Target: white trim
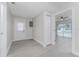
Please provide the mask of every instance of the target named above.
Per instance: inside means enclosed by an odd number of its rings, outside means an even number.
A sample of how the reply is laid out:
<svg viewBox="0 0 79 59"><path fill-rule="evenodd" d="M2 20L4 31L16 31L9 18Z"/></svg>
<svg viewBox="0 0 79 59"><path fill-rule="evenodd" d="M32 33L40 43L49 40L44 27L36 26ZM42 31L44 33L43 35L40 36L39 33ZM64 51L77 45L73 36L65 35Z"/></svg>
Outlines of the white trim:
<svg viewBox="0 0 79 59"><path fill-rule="evenodd" d="M47 45L51 44L51 42L49 42L45 45Z"/></svg>
<svg viewBox="0 0 79 59"><path fill-rule="evenodd" d="M16 39L12 41L14 42L18 41L27 40L34 39L32 38L27 38L29 39L24 39L16 40Z"/></svg>
<svg viewBox="0 0 79 59"><path fill-rule="evenodd" d="M77 31L75 29L75 19L74 21L75 17L75 8L72 8L72 53L74 54L78 54L78 52L75 52L75 38L76 40L75 33L73 32Z"/></svg>
<svg viewBox="0 0 79 59"><path fill-rule="evenodd" d="M7 55L8 54L12 44L12 42L11 42L8 47L7 51Z"/></svg>
<svg viewBox="0 0 79 59"><path fill-rule="evenodd" d="M79 53L75 51L72 51L72 55L73 53L74 55L79 56Z"/></svg>
<svg viewBox="0 0 79 59"><path fill-rule="evenodd" d="M0 53L1 53L0 57L6 57L7 55L7 3L5 2L6 3L1 3L1 17L2 23L1 21L3 28L3 32L2 30L3 34L2 36L3 36L1 40L1 47L0 45L1 49L0 47Z"/></svg>
<svg viewBox="0 0 79 59"><path fill-rule="evenodd" d="M48 46L47 45L36 39L33 39L44 47Z"/></svg>
<svg viewBox="0 0 79 59"><path fill-rule="evenodd" d="M54 45L56 44L56 43L55 41L50 44Z"/></svg>

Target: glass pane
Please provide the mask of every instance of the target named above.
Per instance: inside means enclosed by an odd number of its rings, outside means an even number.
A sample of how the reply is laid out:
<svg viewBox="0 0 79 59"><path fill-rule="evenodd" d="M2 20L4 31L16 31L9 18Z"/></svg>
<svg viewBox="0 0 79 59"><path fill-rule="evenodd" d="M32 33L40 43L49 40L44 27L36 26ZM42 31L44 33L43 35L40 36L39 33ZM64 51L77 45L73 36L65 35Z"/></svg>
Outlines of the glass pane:
<svg viewBox="0 0 79 59"><path fill-rule="evenodd" d="M24 31L24 23L20 22L18 23L17 24L17 31Z"/></svg>
<svg viewBox="0 0 79 59"><path fill-rule="evenodd" d="M63 36L64 28L63 29L64 25L60 23L59 25L58 23L57 30L57 36Z"/></svg>
<svg viewBox="0 0 79 59"><path fill-rule="evenodd" d="M71 38L71 32L72 26L71 28L71 23L65 23L64 26L64 37Z"/></svg>

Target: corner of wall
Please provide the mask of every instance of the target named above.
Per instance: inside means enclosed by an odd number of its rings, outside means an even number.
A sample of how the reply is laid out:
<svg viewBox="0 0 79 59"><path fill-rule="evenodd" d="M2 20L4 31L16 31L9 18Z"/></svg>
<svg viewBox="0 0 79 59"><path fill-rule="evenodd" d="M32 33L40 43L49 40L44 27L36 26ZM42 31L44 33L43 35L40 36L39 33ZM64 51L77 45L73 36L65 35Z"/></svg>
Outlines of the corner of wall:
<svg viewBox="0 0 79 59"><path fill-rule="evenodd" d="M72 50L72 54L77 55L75 56L79 56L79 52L73 51Z"/></svg>
<svg viewBox="0 0 79 59"><path fill-rule="evenodd" d="M11 41L7 49L7 55L9 52L10 48L12 44L12 43Z"/></svg>
<svg viewBox="0 0 79 59"><path fill-rule="evenodd" d="M55 41L54 41L50 44L55 45Z"/></svg>
<svg viewBox="0 0 79 59"><path fill-rule="evenodd" d="M48 46L47 45L36 39L33 39L44 47Z"/></svg>

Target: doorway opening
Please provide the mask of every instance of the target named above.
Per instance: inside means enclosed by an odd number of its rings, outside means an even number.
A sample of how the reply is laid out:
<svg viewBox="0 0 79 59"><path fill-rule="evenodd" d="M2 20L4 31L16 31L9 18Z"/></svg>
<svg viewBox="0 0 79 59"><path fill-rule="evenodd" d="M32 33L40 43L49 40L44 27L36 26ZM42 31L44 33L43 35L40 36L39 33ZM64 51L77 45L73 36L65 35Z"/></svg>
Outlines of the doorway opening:
<svg viewBox="0 0 79 59"><path fill-rule="evenodd" d="M55 40L57 47L60 52L66 52L71 53L72 51L72 10L68 10L63 12L62 12L56 15L55 17L56 21L55 19L56 25L55 23L56 27L56 39Z"/></svg>

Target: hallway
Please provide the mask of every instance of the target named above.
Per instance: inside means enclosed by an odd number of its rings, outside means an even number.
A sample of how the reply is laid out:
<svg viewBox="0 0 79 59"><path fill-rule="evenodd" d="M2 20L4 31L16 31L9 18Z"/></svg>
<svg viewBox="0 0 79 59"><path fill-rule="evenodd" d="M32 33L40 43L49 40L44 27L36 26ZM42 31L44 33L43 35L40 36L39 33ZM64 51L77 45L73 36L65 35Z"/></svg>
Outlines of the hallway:
<svg viewBox="0 0 79 59"><path fill-rule="evenodd" d="M67 3L62 2L58 3L59 2L51 2L53 3L47 2L16 2L6 2L2 3L1 1L0 6L0 38L1 36L0 40L1 44L0 45L0 57L74 57L79 56L79 7L78 9L79 3L71 3L65 2ZM73 7L75 8L70 8ZM73 55L72 53L73 51Z"/></svg>
<svg viewBox="0 0 79 59"><path fill-rule="evenodd" d="M53 46L54 45L49 45L46 47L44 47L38 43L31 39L29 40L25 40L14 42L13 43L10 50L8 54L8 57L78 57L74 55L70 52L70 53L67 52L62 52L59 48L58 50L58 45L57 44ZM64 51L67 49L65 48L63 48ZM60 44L59 43L59 45L60 45Z"/></svg>

